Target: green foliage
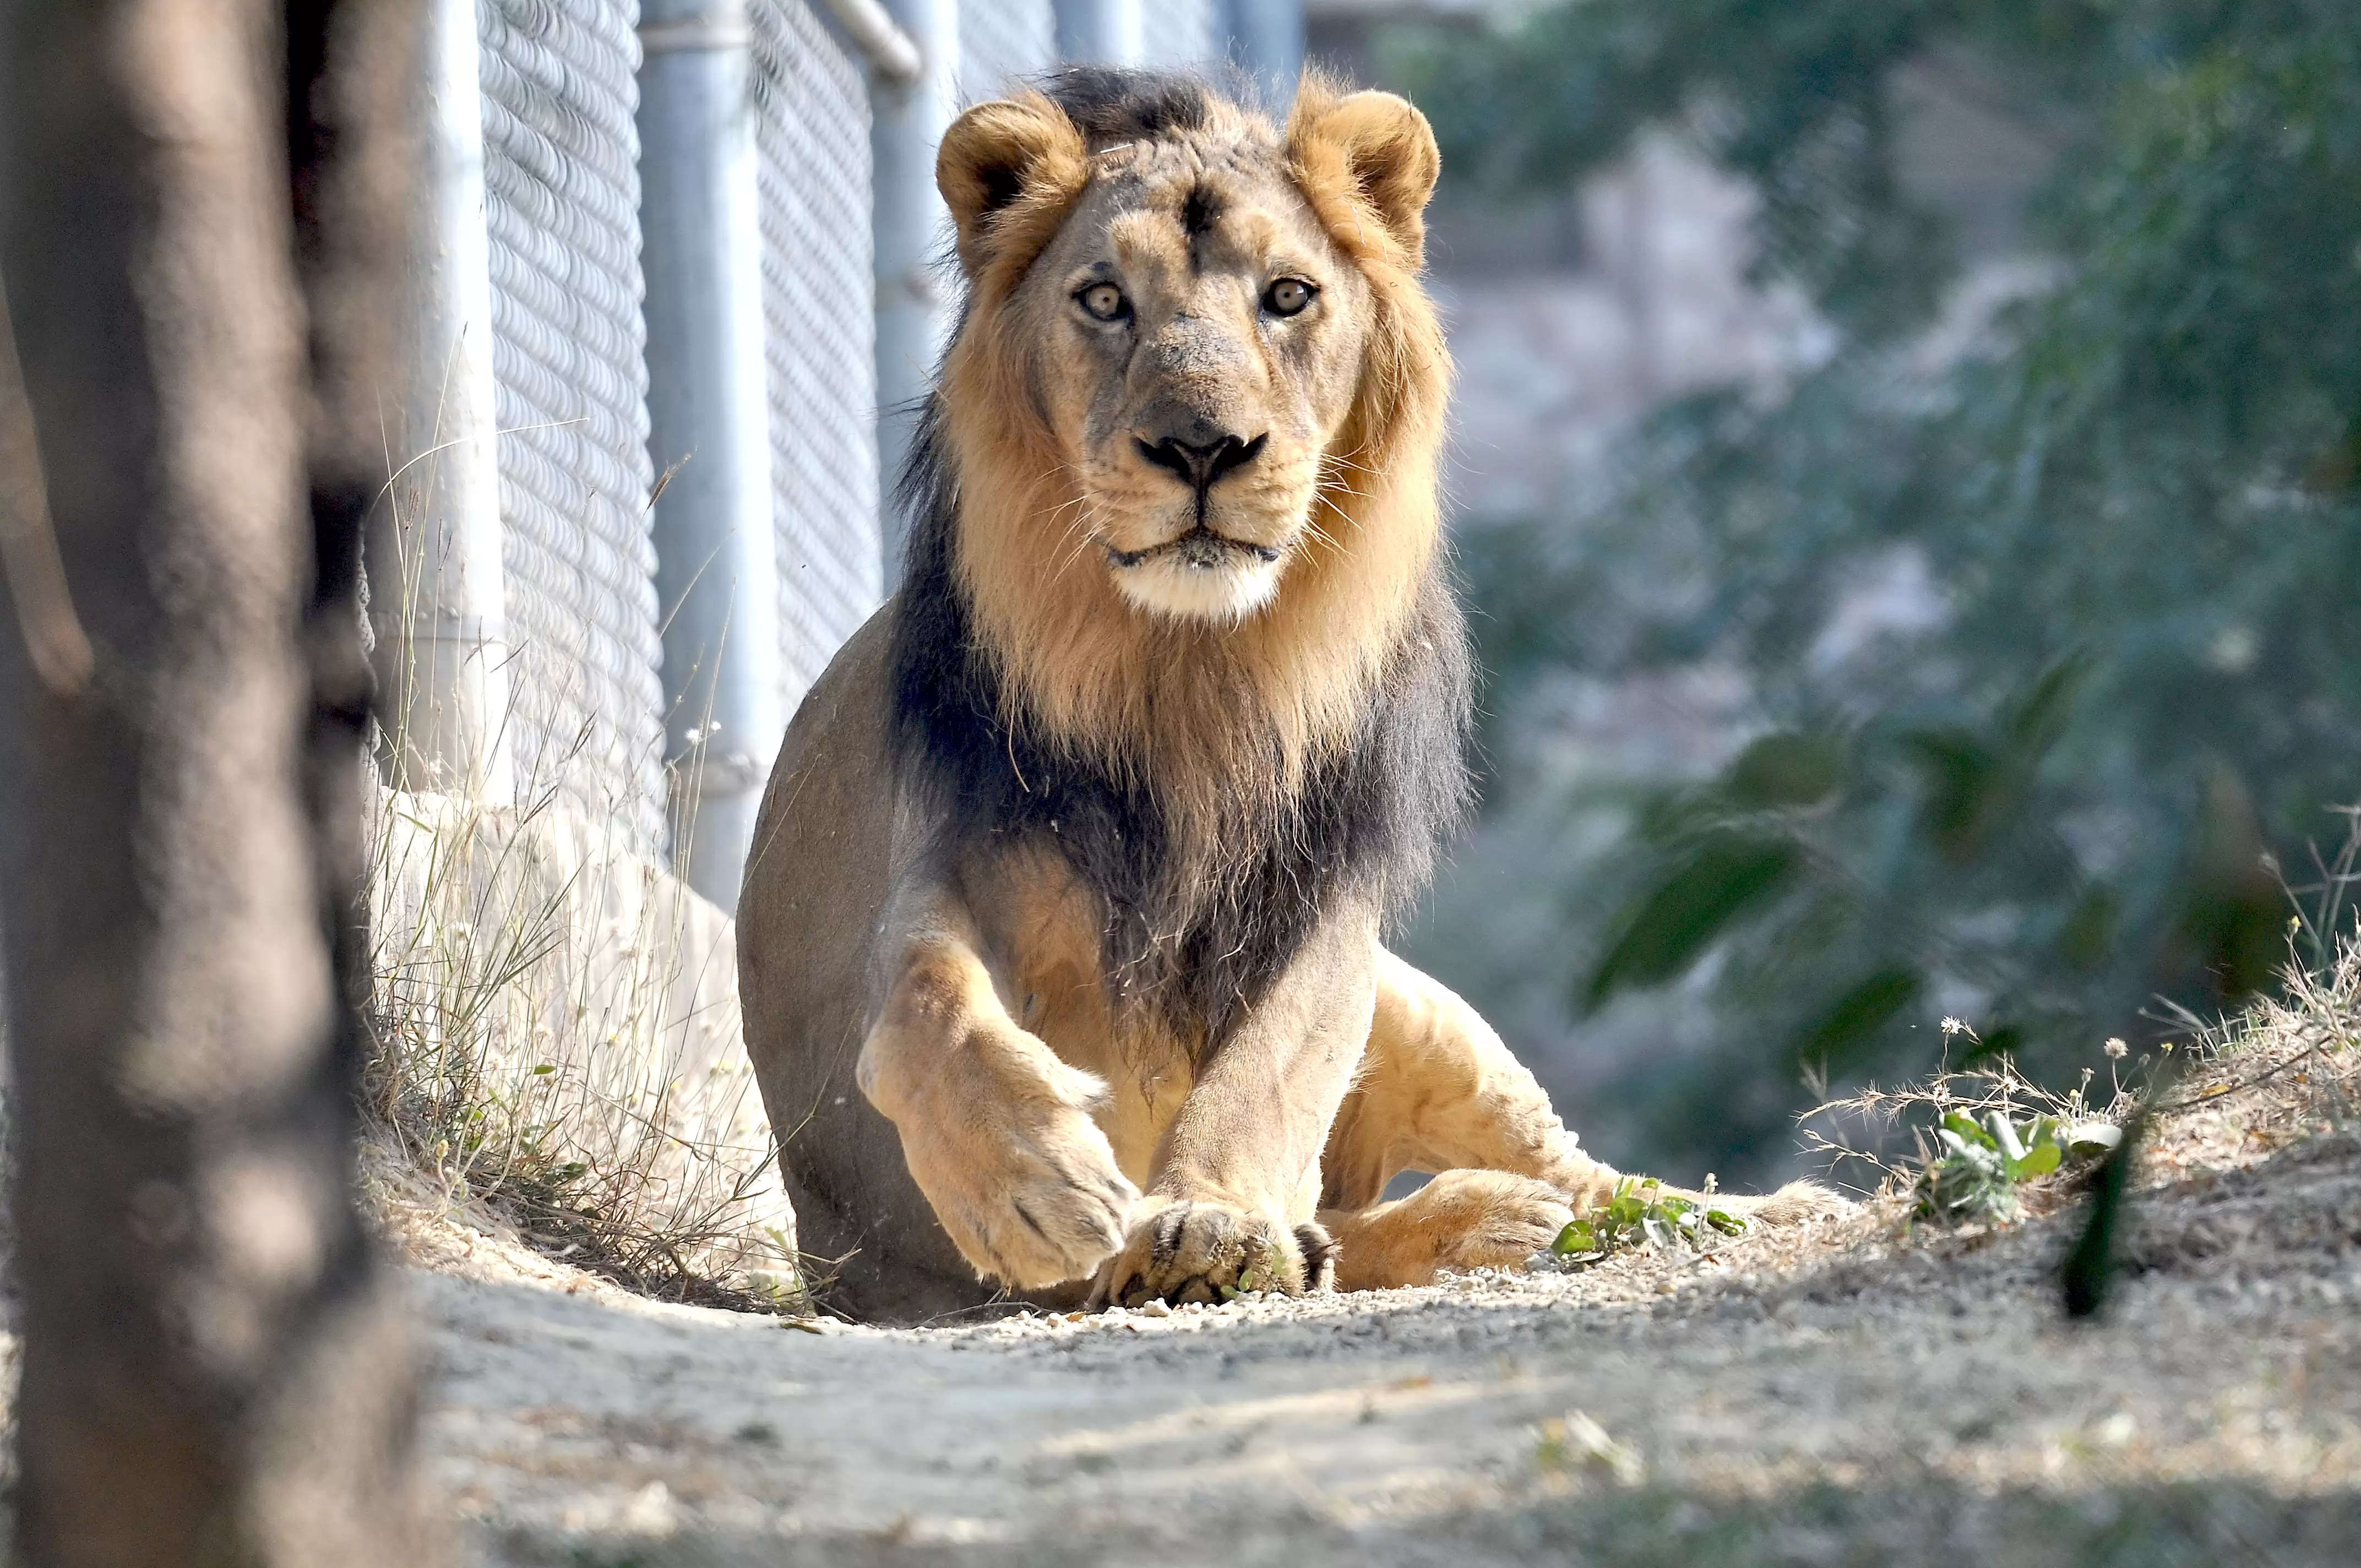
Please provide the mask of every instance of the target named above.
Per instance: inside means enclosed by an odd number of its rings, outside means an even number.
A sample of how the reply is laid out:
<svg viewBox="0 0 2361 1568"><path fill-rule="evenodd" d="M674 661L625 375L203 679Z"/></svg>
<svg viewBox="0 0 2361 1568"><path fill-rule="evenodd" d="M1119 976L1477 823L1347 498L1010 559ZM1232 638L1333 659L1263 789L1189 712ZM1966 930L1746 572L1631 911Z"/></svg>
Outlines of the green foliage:
<svg viewBox="0 0 2361 1568"><path fill-rule="evenodd" d="M1450 165L1511 191L1559 187L1616 159L1642 130L1670 130L1755 186L1762 271L1800 286L1839 334L1834 352L1779 389L1700 395L1664 411L1630 443L1605 494L1465 532L1499 751L1524 697L1566 669L1605 678L1705 667L1743 671L1762 737L1710 780L1629 780L1598 806L1623 825L1568 871L1611 915L1565 910L1570 1010L1594 1010L1624 991L1690 982L1715 1018L1696 1071L1716 1110L1667 1139L1718 1163L1776 1135L1786 1091L1736 1096L1734 1085L1925 1070L1944 1007L1993 1018L1983 1044L2055 1079L2090 1059L2108 1035L2138 1036L2151 998L2204 1009L2269 988L2286 958L2285 902L2261 857L2301 865L2326 809L2361 792L2361 5L2320 0L1584 0L1543 7L1498 32L1404 34L1391 68L1433 115ZM1897 71L1963 70L2055 157L2030 214L2043 282L1996 314L1971 353L1928 354L1922 345L1956 270L1941 217L1911 190L1898 158ZM1921 574L1938 608L1930 623L1832 652L1831 613L1863 575L1905 565Z"/></svg>
<svg viewBox="0 0 2361 1568"><path fill-rule="evenodd" d="M1988 1111L1981 1121L1960 1110L1946 1112L1935 1134L1940 1151L1927 1160L1916 1188L1917 1211L1923 1216L1950 1220L2008 1221L2019 1212L2018 1186L2049 1175L2070 1157L2085 1158L2104 1155L2121 1140L2121 1129L2103 1122L2069 1124L2044 1114L2019 1124L2002 1110Z"/></svg>
<svg viewBox="0 0 2361 1568"><path fill-rule="evenodd" d="M1666 877L1649 888L1586 987L1586 1001L1593 1008L1620 985L1656 983L1680 974L1738 916L1775 891L1795 867L1795 847L1777 839L1721 830L1697 837Z"/></svg>
<svg viewBox="0 0 2361 1568"><path fill-rule="evenodd" d="M1552 1244L1551 1253L1565 1265L1577 1266L1601 1261L1620 1251L1643 1247L1705 1247L1712 1234L1735 1235L1746 1231L1748 1221L1720 1207L1706 1205L1663 1190L1657 1179L1636 1180L1628 1177L1620 1180L1612 1199L1566 1225Z"/></svg>

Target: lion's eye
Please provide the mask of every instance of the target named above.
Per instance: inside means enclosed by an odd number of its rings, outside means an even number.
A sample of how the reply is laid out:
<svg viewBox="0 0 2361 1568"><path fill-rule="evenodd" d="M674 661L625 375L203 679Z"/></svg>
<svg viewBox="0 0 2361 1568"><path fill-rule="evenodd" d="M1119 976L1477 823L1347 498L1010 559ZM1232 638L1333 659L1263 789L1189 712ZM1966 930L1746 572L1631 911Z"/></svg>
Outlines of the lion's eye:
<svg viewBox="0 0 2361 1568"><path fill-rule="evenodd" d="M1080 291L1075 297L1084 312L1094 319L1104 322L1119 320L1129 313L1129 303L1119 288L1112 283L1102 282L1090 285Z"/></svg>
<svg viewBox="0 0 2361 1568"><path fill-rule="evenodd" d="M1299 314L1311 303L1317 292L1312 285L1298 279L1282 278L1272 283L1267 291L1264 299L1264 307L1273 314L1284 317Z"/></svg>

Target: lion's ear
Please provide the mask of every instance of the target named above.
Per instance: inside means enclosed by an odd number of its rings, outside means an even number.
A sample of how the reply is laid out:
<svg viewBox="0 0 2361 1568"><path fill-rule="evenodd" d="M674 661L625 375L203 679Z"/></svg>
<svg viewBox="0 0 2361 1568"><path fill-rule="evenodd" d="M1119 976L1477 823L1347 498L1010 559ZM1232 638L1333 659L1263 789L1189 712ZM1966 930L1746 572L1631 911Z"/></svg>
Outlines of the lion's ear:
<svg viewBox="0 0 2361 1568"><path fill-rule="evenodd" d="M953 216L961 262L970 278L979 276L993 260L1019 250L1029 259L1088 179L1088 165L1082 136L1065 113L1043 94L1029 93L980 104L962 114L943 136L937 162L937 184Z"/></svg>
<svg viewBox="0 0 2361 1568"><path fill-rule="evenodd" d="M1396 94L1367 90L1337 97L1307 81L1290 120L1287 136L1290 158L1317 203L1323 195L1348 195L1370 208L1415 269L1422 260L1425 208L1440 171L1440 154L1429 122L1414 105ZM1342 184L1342 191L1318 189Z"/></svg>

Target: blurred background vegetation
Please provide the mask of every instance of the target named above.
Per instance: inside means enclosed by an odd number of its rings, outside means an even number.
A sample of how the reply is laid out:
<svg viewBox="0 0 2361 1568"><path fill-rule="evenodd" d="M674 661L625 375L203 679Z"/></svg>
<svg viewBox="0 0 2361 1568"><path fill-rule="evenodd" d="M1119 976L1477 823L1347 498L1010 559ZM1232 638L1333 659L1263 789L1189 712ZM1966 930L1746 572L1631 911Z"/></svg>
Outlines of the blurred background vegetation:
<svg viewBox="0 0 2361 1568"><path fill-rule="evenodd" d="M2263 988L2323 939L2290 916L2312 905L2361 783L2361 12L2347 0L1579 0L1435 17L1315 7L1314 48L1417 98L1437 125L1449 170L1436 220L1441 288L1464 368L1460 550L1486 670L1486 816L1406 944L1499 1021L1603 1157L1674 1177L1768 1180L1793 1161L1792 1116L1822 1091L1934 1067L1951 1015L2020 1066L2069 1086L2115 1036L2140 1045ZM1591 319L1531 280L1550 252L1622 304L1613 349L1585 362L1616 391L1603 411L1516 354ZM1702 314L1675 283L1722 252L1730 297ZM1538 466L1503 449L1563 448Z"/></svg>

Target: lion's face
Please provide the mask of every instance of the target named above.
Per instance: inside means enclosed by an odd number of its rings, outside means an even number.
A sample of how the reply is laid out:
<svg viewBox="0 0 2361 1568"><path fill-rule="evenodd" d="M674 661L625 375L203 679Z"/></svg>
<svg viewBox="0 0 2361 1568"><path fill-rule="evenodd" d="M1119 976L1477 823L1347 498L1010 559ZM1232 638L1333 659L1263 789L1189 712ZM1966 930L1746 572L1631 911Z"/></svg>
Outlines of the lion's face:
<svg viewBox="0 0 2361 1568"><path fill-rule="evenodd" d="M1316 751L1354 737L1433 590L1440 536L1436 476L1449 368L1439 323L1421 285L1424 206L1439 168L1431 130L1409 103L1383 93L1344 93L1307 78L1283 128L1189 78L1072 69L1038 92L974 106L945 134L938 181L955 220L968 293L913 472L928 510L914 522L914 556L947 572L1016 712L1061 743L1154 764L1159 793L1210 823L1235 806L1238 790L1292 790Z"/></svg>
<svg viewBox="0 0 2361 1568"><path fill-rule="evenodd" d="M1099 155L1087 190L1006 304L1032 347L1029 389L1070 466L1080 499L1068 517L1041 519L1110 576L1124 598L1142 611L1177 618L1236 620L1268 603L1297 554L1320 545L1321 481L1343 477L1330 449L1355 402L1368 316L1367 285L1356 265L1338 253L1269 143L1214 144L1196 137L1131 144Z"/></svg>
<svg viewBox="0 0 2361 1568"><path fill-rule="evenodd" d="M1104 576L1122 612L1155 623L1235 626L1255 619L1314 562L1369 549L1362 501L1393 447L1427 443L1444 363L1415 279L1437 159L1426 123L1407 102L1379 93L1336 96L1310 82L1284 131L1188 79L1068 72L1052 97L1030 93L973 108L947 133L938 168L972 283L969 312L946 372L947 397L958 404L967 472L1032 466L1051 479L1022 526L1037 539L1001 534L994 548L1052 562L1059 580L1080 567ZM1431 508L1410 507L1403 527L1415 533L1432 524Z"/></svg>

